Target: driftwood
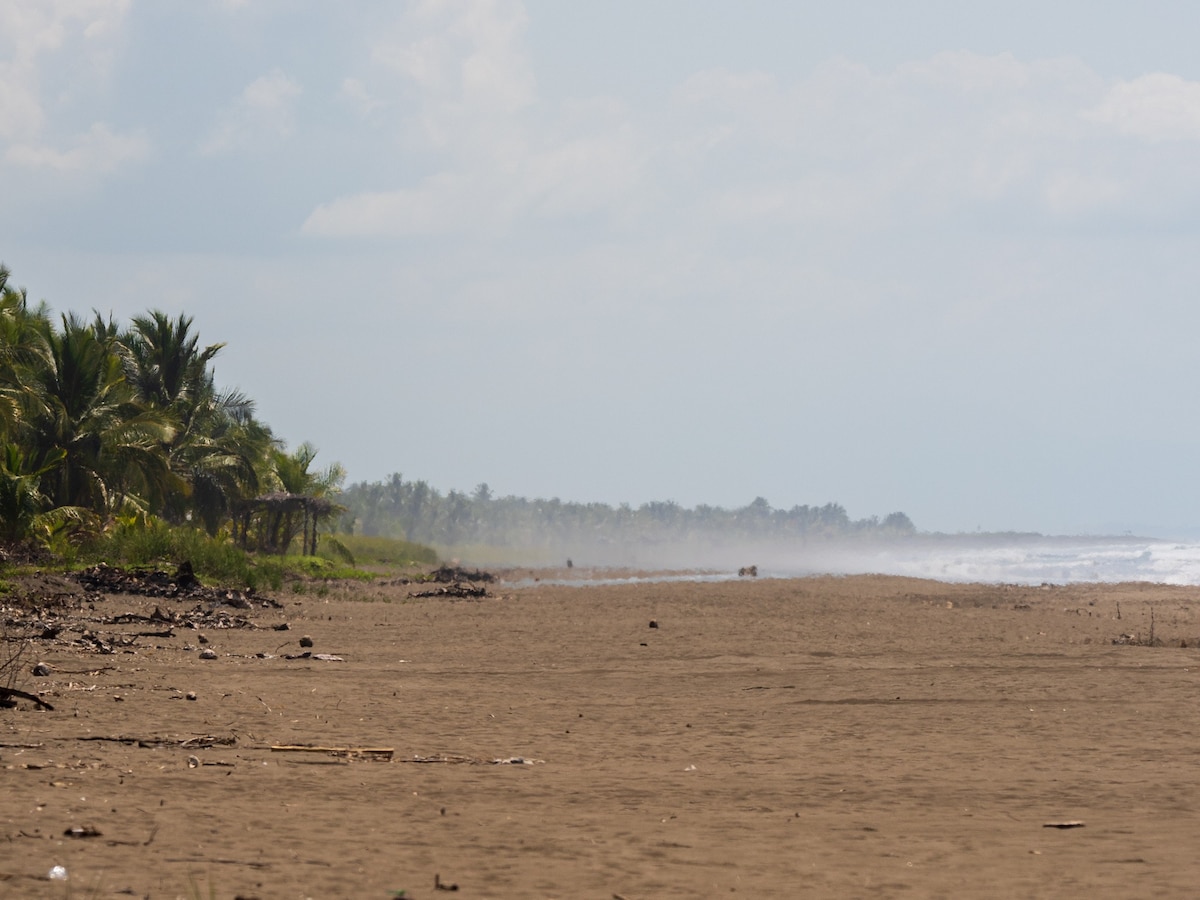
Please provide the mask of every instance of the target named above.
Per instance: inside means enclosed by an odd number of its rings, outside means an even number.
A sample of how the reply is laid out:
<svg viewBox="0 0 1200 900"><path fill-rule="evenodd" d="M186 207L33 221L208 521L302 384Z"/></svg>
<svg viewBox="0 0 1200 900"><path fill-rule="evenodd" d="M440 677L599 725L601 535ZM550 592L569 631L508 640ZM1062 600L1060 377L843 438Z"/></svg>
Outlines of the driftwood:
<svg viewBox="0 0 1200 900"><path fill-rule="evenodd" d="M189 562L183 561L174 575L161 570L138 568L127 569L100 564L67 576L87 589L103 594L130 594L142 596L197 600L226 605L241 609L249 609L256 606L281 608L281 604L269 598L257 595L253 589L236 590L203 586L196 577Z"/></svg>
<svg viewBox="0 0 1200 900"><path fill-rule="evenodd" d="M482 570L468 571L460 567L443 566L430 573L427 580L445 584L463 581L478 582L492 582L496 578L493 574Z"/></svg>
<svg viewBox="0 0 1200 900"><path fill-rule="evenodd" d="M451 584L417 592L410 592L408 596L414 598L447 597L458 598L483 598L491 596L485 587L456 582Z"/></svg>
<svg viewBox="0 0 1200 900"><path fill-rule="evenodd" d="M166 746L177 746L187 748L207 748L220 745L229 746L237 745L237 736L214 736L210 735L198 736L181 740L177 739L154 737L85 735L74 739L80 741L88 741L111 742L134 745L144 748L154 748Z"/></svg>
<svg viewBox="0 0 1200 900"><path fill-rule="evenodd" d="M394 748L337 747L301 745L273 745L270 749L274 752L321 753L338 757L354 758L381 759L391 760L394 755Z"/></svg>
<svg viewBox="0 0 1200 900"><path fill-rule="evenodd" d="M30 701L34 703L40 708L53 711L54 706L45 701L35 694L9 687L0 687L0 705L12 705L5 702L14 699L22 699Z"/></svg>

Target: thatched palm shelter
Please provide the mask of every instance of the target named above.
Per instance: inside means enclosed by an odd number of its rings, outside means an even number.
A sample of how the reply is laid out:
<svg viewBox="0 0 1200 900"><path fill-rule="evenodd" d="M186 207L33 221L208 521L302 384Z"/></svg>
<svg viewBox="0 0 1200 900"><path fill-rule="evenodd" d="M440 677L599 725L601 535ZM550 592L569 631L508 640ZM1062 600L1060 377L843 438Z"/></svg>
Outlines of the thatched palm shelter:
<svg viewBox="0 0 1200 900"><path fill-rule="evenodd" d="M304 555L317 555L318 523L335 515L341 508L325 498L285 492L274 492L243 502L234 522L234 540L244 548L284 554L297 534L302 534Z"/></svg>

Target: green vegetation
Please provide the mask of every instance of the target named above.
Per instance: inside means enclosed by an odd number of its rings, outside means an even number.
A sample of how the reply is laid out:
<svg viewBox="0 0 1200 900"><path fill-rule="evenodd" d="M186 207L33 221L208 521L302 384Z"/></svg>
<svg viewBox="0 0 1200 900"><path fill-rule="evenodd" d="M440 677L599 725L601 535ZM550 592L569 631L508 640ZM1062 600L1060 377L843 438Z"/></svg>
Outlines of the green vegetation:
<svg viewBox="0 0 1200 900"><path fill-rule="evenodd" d="M354 484L342 491L345 473L339 464L315 469L316 448L304 442L291 452L256 415L253 402L240 392L217 389L211 366L224 344L201 345L190 316L151 311L122 326L97 314L89 320L72 313L53 318L46 304L30 305L26 292L9 285L9 271L0 265L0 547L39 546L72 563L103 560L148 566L190 560L197 573L224 583L279 586L288 579L341 577L359 566L392 568L437 563L434 548L484 561L556 562L573 548L618 548L909 536L916 530L904 512L852 521L840 504L773 509L763 497L738 510L657 502L637 507L495 496L485 483L469 494L453 490L444 495L423 481L405 481L398 473L383 482Z"/></svg>
<svg viewBox="0 0 1200 900"><path fill-rule="evenodd" d="M355 565L364 567L401 568L419 565L437 565L438 554L430 547L391 537L346 534L325 539L322 552L331 559L340 558ZM342 556L337 549L341 547L348 556Z"/></svg>
<svg viewBox="0 0 1200 900"><path fill-rule="evenodd" d="M318 534L344 511L335 501L346 476L340 465L315 468L316 448L306 442L291 452L256 415L253 402L240 392L217 389L211 366L224 344L201 345L190 317L151 311L123 327L98 315L89 320L72 313L55 318L45 303L30 305L26 291L9 285L10 271L0 265L0 546L47 549L71 565L106 559L134 565L173 564L187 558L197 572L220 582L278 586L289 577L330 578L353 574L354 550L336 541L319 556L286 556L300 536L303 552L321 551ZM427 562L432 551L405 544L394 555Z"/></svg>
<svg viewBox="0 0 1200 900"><path fill-rule="evenodd" d="M655 502L636 507L495 496L487 484L481 484L470 494L452 490L444 495L423 481L406 481L398 473L383 482L350 484L339 498L346 511L339 524L339 531L360 535L394 535L432 545L446 555L459 555L481 565L499 561L538 564L557 562L574 547L602 548L777 543L830 539L882 539L912 536L917 531L907 515L899 511L882 518L851 519L839 504L773 509L764 497L736 510L703 505L690 510L672 502Z"/></svg>

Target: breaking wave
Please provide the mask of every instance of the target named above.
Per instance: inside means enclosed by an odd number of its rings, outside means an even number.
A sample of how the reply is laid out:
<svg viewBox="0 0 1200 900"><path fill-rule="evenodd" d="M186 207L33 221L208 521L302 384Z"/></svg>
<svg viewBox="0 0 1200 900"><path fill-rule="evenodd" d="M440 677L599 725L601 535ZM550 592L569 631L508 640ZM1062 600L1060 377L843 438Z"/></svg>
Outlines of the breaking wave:
<svg viewBox="0 0 1200 900"><path fill-rule="evenodd" d="M780 576L806 574L889 574L959 582L1007 583L1024 584L1098 582L1147 582L1182 585L1200 585L1200 544L1132 538L1031 538L990 544L979 541L918 540L851 550L834 550L771 567L762 574Z"/></svg>

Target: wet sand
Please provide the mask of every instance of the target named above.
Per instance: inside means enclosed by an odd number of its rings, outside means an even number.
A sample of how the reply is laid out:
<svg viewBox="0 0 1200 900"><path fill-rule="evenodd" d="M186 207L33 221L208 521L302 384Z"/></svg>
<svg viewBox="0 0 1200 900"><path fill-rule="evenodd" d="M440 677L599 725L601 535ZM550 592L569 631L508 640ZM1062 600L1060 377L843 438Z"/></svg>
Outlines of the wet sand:
<svg viewBox="0 0 1200 900"><path fill-rule="evenodd" d="M415 586L353 586L276 595L285 608L248 612L257 629L175 630L174 637L143 636L111 655L82 650L69 629L31 652L53 668L46 678L23 672L14 686L42 693L55 710L0 709L0 834L7 849L0 866L0 897L378 897L432 898L961 897L1191 897L1200 878L1200 735L1196 717L1200 653L1200 589L1145 585L1081 585L1045 589L946 584L885 576L599 586L489 586L494 596L478 600L408 599ZM118 594L72 615L98 633L149 631L146 624L98 625L96 619L173 604ZM283 745L395 749L392 761L271 749ZM330 660L293 658L305 633ZM46 880L55 865L67 867L69 883ZM92 837L65 837L70 828L95 830Z"/></svg>

